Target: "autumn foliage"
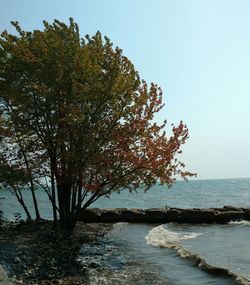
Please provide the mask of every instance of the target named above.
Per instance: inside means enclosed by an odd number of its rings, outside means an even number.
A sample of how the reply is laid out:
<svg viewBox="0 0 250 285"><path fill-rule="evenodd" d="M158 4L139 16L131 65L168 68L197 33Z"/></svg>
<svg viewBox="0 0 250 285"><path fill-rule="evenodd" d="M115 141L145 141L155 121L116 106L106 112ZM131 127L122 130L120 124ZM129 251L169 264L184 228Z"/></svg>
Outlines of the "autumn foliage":
<svg viewBox="0 0 250 285"><path fill-rule="evenodd" d="M124 56L119 48L113 48L112 43L98 32L92 37L80 38L77 24L71 18L69 26L56 20L51 24L44 22L44 31L36 30L32 32L24 32L17 23L13 23L17 31L17 35L9 34L6 30L2 33L0 41L0 85L1 133L5 132L1 140L1 164L23 172L24 181L31 190L44 188L53 206L54 220L59 216L61 227L66 229L74 226L82 210L102 196L124 189L135 190L139 187L149 188L157 182L170 185L174 182L177 175L186 178L194 174L184 171L184 164L177 160L176 155L188 137L188 129L183 122L172 129L172 135L168 138L165 132L166 121L161 125L154 123L154 115L163 108L161 89L153 83L148 86L139 76L132 63ZM16 180L14 187L18 187Z"/></svg>

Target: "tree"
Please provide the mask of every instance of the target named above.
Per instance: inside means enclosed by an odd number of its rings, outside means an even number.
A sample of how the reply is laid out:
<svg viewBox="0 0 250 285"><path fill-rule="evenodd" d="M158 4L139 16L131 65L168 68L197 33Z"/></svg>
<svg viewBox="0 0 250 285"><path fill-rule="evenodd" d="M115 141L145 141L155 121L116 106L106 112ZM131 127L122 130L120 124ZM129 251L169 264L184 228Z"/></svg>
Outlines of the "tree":
<svg viewBox="0 0 250 285"><path fill-rule="evenodd" d="M5 120L5 115L0 118L0 145L1 149L0 154L0 178L1 186L15 195L18 201L23 208L26 214L27 219L31 220L31 215L27 206L23 198L22 191L24 188L28 188L32 194L32 198L36 217L36 221L41 219L38 207L37 199L35 194L36 186L34 180L35 172L34 164L35 166L34 154L33 152L34 148L32 147L33 143L31 138L26 136L21 136L20 132L17 131L14 124L10 124L12 120ZM31 162L31 157L33 157L33 162Z"/></svg>
<svg viewBox="0 0 250 285"><path fill-rule="evenodd" d="M147 85L139 76L132 63L123 55L121 49L113 47L109 39L98 32L92 37L80 38L78 26L71 18L69 26L57 20L50 24L44 21L44 31L36 30L32 32L23 31L17 22L13 22L18 35L9 34L6 30L2 33L0 41L0 107L5 126L11 130L9 140L16 136L24 146L20 156L25 164L25 157L31 167L26 167L26 173L35 186L44 187L53 205L55 222L59 212L60 227L64 229L72 229L83 210L100 197L122 189L135 190L142 185L147 190L158 181L163 184L172 185L176 175L186 178L194 174L183 170L184 164L177 160L176 155L188 137L188 128L181 122L177 127L173 127L173 135L168 138L165 133L166 121L160 126L153 121L154 115L162 109L162 91L156 84ZM10 151L10 161L16 159L16 153Z"/></svg>

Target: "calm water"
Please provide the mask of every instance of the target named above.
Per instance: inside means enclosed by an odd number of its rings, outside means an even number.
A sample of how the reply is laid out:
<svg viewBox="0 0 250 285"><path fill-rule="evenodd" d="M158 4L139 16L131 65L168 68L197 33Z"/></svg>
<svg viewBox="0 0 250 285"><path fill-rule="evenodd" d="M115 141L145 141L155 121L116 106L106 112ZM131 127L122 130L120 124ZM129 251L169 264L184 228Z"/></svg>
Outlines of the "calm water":
<svg viewBox="0 0 250 285"><path fill-rule="evenodd" d="M229 284L236 284L229 278L211 275L195 266L194 262L185 257L194 254L203 258L211 265L228 269L232 273L246 278L242 284L250 284L250 256L250 222L243 222L237 223L230 223L226 225L184 225L172 224L158 225L119 223L114 225L114 229L108 236L97 242L82 248L79 258L83 267L92 264L93 269L89 271L91 284L162 284L175 285L216 284L220 285ZM250 207L250 179L229 179L225 180L206 180L183 182L178 182L170 189L160 186L155 186L146 194L141 191L132 195L125 192L114 194L112 198L99 200L92 206L106 208L115 207L144 208L172 206L173 207L217 207L228 205ZM1 204L7 218L13 218L13 212L22 212L13 198L9 194L2 192L2 197L6 197ZM42 213L44 217L49 218L50 214L44 193L38 193ZM26 194L26 198L28 202L30 197Z"/></svg>

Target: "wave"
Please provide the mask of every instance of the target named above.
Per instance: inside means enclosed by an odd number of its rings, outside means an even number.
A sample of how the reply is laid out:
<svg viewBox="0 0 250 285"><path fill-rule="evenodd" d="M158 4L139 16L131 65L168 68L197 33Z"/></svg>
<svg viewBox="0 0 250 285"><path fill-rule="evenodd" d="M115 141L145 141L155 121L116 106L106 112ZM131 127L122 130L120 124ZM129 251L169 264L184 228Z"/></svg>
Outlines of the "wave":
<svg viewBox="0 0 250 285"><path fill-rule="evenodd" d="M145 237L147 243L159 247L164 247L176 250L179 256L193 262L193 264L202 270L214 275L224 276L232 279L237 282L236 284L246 285L250 285L250 279L239 275L233 272L228 269L209 264L206 260L197 254L190 251L186 249L177 242L185 239L192 239L197 237L201 235L201 233L189 233L177 232L171 231L167 229L162 225L156 227L149 231L149 232Z"/></svg>
<svg viewBox="0 0 250 285"><path fill-rule="evenodd" d="M118 223L114 223L113 226L113 230L116 229L120 229L127 226L129 223L127 222L116 222Z"/></svg>
<svg viewBox="0 0 250 285"><path fill-rule="evenodd" d="M161 225L152 229L149 233L145 238L148 244L149 244L161 247L168 247L173 248L171 247L175 245L175 242L177 242L181 240L191 239L195 238L200 235L202 234L200 233L192 233L176 232L168 230L162 225Z"/></svg>
<svg viewBox="0 0 250 285"><path fill-rule="evenodd" d="M233 221L229 222L229 224L236 225L243 225L250 226L250 221L245 220L241 220L239 221Z"/></svg>

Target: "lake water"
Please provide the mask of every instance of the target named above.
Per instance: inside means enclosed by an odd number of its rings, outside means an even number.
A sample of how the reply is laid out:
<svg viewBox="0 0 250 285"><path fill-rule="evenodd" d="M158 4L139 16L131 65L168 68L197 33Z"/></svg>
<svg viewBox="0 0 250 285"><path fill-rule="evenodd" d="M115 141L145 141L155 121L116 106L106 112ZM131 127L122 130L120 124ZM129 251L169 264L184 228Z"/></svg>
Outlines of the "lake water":
<svg viewBox="0 0 250 285"><path fill-rule="evenodd" d="M112 232L101 240L82 248L79 259L83 267L88 267L91 263L93 268L89 271L90 277L90 284L143 284L190 285L212 284L216 285L237 284L250 284L250 222L243 221L230 223L225 225L192 225L171 223L162 225L121 223L115 224ZM145 194L142 190L132 194L125 192L114 194L110 199L106 198L97 201L92 207L111 208L115 207L142 208L163 207L167 206L187 208L192 207L221 207L225 205L244 207L250 207L250 179L227 179L223 180L201 180L185 182L177 182L171 189L161 186L155 186ZM227 269L235 276L239 276L237 282L226 276L220 276L209 274L201 269L192 259L186 258L194 255L201 257L210 265ZM13 213L18 212L23 213L9 193L2 192L1 196L6 198L2 201L2 208L7 218L13 218ZM38 193L42 217L50 218L50 211L44 193ZM31 199L26 193L27 202Z"/></svg>

